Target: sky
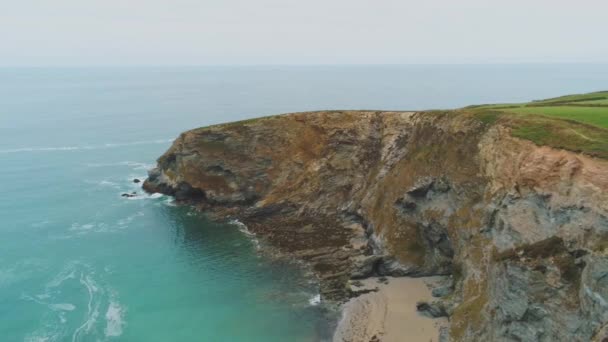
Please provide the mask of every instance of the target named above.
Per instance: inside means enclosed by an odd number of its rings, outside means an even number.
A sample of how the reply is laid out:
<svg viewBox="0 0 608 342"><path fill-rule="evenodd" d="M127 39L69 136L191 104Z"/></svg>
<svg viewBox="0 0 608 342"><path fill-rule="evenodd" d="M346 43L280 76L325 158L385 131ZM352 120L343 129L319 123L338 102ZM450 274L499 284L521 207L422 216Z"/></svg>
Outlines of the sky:
<svg viewBox="0 0 608 342"><path fill-rule="evenodd" d="M303 0L0 0L0 66L158 65L343 64L532 63L608 63L608 44L605 37L608 32L608 0L598 0Z"/></svg>

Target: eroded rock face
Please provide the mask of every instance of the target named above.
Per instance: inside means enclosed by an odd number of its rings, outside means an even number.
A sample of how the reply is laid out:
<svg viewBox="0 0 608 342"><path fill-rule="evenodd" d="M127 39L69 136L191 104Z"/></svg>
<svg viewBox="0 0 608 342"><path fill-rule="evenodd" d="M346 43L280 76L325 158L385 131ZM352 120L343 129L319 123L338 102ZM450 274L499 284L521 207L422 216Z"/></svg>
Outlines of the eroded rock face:
<svg viewBox="0 0 608 342"><path fill-rule="evenodd" d="M452 274L454 283L438 295L444 295L437 304L450 315L452 340L574 341L603 340L608 324L608 162L515 139L502 126L488 126L465 115L450 113L375 112L348 111L292 114L192 130L182 134L162 157L143 185L147 191L167 193L222 218L236 217L279 250L309 262L320 279L324 299L343 300L349 296L345 281L372 275L425 275Z"/></svg>

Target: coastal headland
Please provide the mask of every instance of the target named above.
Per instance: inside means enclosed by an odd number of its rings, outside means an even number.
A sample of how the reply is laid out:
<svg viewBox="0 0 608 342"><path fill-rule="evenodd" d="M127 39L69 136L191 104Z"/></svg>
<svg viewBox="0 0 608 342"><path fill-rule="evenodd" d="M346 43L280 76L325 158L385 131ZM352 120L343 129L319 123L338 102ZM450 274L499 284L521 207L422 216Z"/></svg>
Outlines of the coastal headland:
<svg viewBox="0 0 608 342"><path fill-rule="evenodd" d="M450 111L326 111L286 114L195 129L182 133L162 156L144 184L145 190L174 196L177 201L199 207L217 220L237 219L280 252L308 263L319 280L322 300L347 304L350 327L338 326L336 341L399 341L392 318L415 312L395 304L408 288L418 299L402 304L430 317L443 317L441 339L456 341L601 341L608 336L608 112L602 101L608 95L601 92L518 104L474 106ZM404 277L443 276L442 281L431 287L433 298ZM364 291L372 280L393 276L375 292ZM439 326L427 336L439 337Z"/></svg>

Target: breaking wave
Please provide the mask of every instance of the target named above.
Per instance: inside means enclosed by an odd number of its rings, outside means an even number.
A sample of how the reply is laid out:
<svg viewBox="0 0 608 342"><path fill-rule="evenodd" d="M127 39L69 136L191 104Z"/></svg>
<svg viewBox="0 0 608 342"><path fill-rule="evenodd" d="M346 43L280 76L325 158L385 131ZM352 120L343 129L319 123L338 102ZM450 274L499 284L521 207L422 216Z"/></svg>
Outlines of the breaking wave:
<svg viewBox="0 0 608 342"><path fill-rule="evenodd" d="M321 298L320 294L315 294L317 295L312 296L308 301L310 305L315 306L321 303Z"/></svg>
<svg viewBox="0 0 608 342"><path fill-rule="evenodd" d="M116 337L122 335L124 323L124 314L125 310L116 299L115 296L112 296L108 307L105 316L106 322L106 326L104 330L105 336L110 337Z"/></svg>
<svg viewBox="0 0 608 342"><path fill-rule="evenodd" d="M259 240L257 239L255 233L251 232L246 225L237 219L234 219L230 221L229 220L229 224L236 226L240 232L241 232L248 237L249 237L254 246L257 250L260 250L261 248Z"/></svg>

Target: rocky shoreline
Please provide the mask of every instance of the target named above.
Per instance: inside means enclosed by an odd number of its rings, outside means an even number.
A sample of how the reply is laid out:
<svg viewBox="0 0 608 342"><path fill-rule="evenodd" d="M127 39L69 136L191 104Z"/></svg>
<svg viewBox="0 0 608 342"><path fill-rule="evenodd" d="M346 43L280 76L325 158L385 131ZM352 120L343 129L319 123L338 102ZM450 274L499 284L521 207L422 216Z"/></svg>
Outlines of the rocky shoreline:
<svg viewBox="0 0 608 342"><path fill-rule="evenodd" d="M448 336L453 341L502 340L548 341L601 341L608 328L608 161L541 146L512 137L506 125L484 122L466 113L439 112L328 111L283 115L197 129L183 133L163 156L144 182L144 190L172 195L179 201L193 205L219 219L236 218L280 251L308 263L320 281L322 299L340 304L357 295L348 284L352 280L377 276L424 276L451 275L452 283L433 290L439 298L418 307L426 313L450 317Z"/></svg>

